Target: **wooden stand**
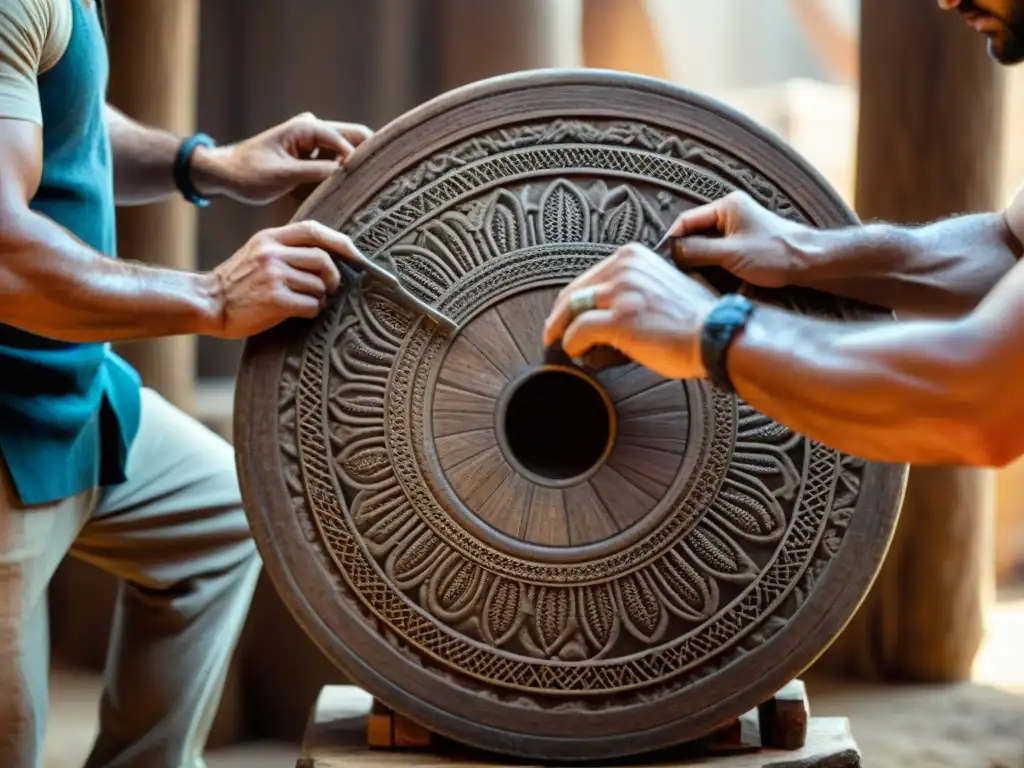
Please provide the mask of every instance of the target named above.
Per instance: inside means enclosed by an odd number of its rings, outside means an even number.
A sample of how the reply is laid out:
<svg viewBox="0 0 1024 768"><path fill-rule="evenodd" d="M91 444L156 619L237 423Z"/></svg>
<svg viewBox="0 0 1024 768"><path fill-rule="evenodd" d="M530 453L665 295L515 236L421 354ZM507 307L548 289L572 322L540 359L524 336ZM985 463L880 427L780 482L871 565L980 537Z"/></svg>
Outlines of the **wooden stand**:
<svg viewBox="0 0 1024 768"><path fill-rule="evenodd" d="M804 683L795 680L769 701L743 715L705 739L664 752L622 762L635 768L678 768L701 765L717 768L860 768L860 754L845 718L810 718ZM462 747L435 735L352 686L327 686L322 690L311 715L296 768L382 768L386 766L416 767L458 765L464 768L546 768L540 764L518 762L504 763L497 757Z"/></svg>

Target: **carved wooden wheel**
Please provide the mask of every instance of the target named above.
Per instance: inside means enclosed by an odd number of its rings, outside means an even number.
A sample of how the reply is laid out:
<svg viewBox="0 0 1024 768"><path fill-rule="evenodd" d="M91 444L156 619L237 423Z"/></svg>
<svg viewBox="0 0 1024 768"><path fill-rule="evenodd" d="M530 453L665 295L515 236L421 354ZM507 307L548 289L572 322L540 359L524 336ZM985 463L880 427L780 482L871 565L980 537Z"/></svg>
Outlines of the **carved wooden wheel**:
<svg viewBox="0 0 1024 768"><path fill-rule="evenodd" d="M257 542L276 586L305 630L352 679L398 711L458 741L524 757L577 760L633 754L693 739L764 701L813 661L849 620L878 570L896 522L906 468L869 464L804 438L703 382L668 381L634 364L597 374L542 365L541 328L558 288L629 240L653 244L680 210L742 188L781 215L822 227L855 223L855 217L821 178L774 137L719 104L660 82L610 73L546 72L499 78L452 92L410 113L378 133L345 170L321 187L298 214L340 229L423 299L459 322L453 335L366 285L351 284L314 323L289 323L248 343L239 381L236 433L241 481ZM837 318L874 316L870 311L819 295L789 291L766 297L792 308Z"/></svg>

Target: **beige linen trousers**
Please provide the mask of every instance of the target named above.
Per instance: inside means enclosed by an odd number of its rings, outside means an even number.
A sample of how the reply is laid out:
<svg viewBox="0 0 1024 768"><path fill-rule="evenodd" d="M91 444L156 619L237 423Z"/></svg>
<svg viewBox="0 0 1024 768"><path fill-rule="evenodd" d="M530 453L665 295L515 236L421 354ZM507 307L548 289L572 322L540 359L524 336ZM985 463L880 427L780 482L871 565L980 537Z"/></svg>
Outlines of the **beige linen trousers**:
<svg viewBox="0 0 1024 768"><path fill-rule="evenodd" d="M40 768L48 704L48 665L47 587L59 563L68 553L118 576L120 582L110 639L100 711L100 731L90 755L82 757L87 768L202 768L202 752L223 688L226 673L255 589L260 563L241 504L233 450L228 443L149 389L142 389L141 426L128 458L126 484L91 490L53 504L25 507L20 504L5 466L0 461L0 767L5 768Z"/></svg>

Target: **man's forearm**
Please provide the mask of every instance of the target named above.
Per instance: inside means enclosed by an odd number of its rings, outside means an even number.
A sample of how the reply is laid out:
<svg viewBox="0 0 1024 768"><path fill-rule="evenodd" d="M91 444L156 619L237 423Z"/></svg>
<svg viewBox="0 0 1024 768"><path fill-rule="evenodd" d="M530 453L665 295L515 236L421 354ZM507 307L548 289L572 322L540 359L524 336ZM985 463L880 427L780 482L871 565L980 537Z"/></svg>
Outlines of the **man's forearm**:
<svg viewBox="0 0 1024 768"><path fill-rule="evenodd" d="M115 196L118 205L141 205L160 201L176 192L173 176L173 162L180 143L180 138L169 132L145 126L129 118L114 107L108 105L106 112L113 156Z"/></svg>
<svg viewBox="0 0 1024 768"><path fill-rule="evenodd" d="M1000 461L993 455L999 424L1015 418L1013 414L999 412L1021 399L999 397L1008 361L993 354L983 335L969 319L846 324L799 316L771 308L758 308L728 353L728 368L740 396L771 418L829 446L870 460L932 464L986 465Z"/></svg>
<svg viewBox="0 0 1024 768"><path fill-rule="evenodd" d="M910 315L959 316L971 311L1016 263L1020 248L1007 227L1002 214L988 213L953 218L918 228L908 228L879 224L835 230L811 230L794 245L807 267L796 280L800 285L871 303Z"/></svg>
<svg viewBox="0 0 1024 768"><path fill-rule="evenodd" d="M170 132L144 125L130 118L108 104L106 112L113 156L115 197L118 205L140 205L154 203L179 193L172 174L174 161L182 139ZM197 147L192 158L192 181L203 193L215 193L206 177L214 175L215 151L204 147Z"/></svg>
<svg viewBox="0 0 1024 768"><path fill-rule="evenodd" d="M43 336L70 342L103 342L207 332L216 327L217 315L213 286L206 275L164 269L108 258L81 243L49 218L27 210L0 222L0 322Z"/></svg>

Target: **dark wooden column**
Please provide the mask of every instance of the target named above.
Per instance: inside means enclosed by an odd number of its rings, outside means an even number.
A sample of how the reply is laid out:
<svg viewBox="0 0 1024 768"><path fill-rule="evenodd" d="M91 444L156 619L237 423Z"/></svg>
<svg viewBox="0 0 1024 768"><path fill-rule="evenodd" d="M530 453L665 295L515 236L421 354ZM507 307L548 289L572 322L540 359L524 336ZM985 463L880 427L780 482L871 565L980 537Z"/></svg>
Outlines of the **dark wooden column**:
<svg viewBox="0 0 1024 768"><path fill-rule="evenodd" d="M139 121L186 135L195 130L199 0L107 0L111 67L109 102ZM196 212L186 203L177 199L157 205L118 209L119 252L127 257L162 266L183 269L195 268ZM145 383L185 410L192 410L195 387L195 338L175 337L122 345L119 351L138 369Z"/></svg>
<svg viewBox="0 0 1024 768"><path fill-rule="evenodd" d="M441 90L446 90L487 77L529 69L563 66L578 66L577 55L580 31L578 25L580 0L516 0L512 2L495 2L476 0L439 0L440 18L439 74Z"/></svg>
<svg viewBox="0 0 1024 768"><path fill-rule="evenodd" d="M997 204L1001 139L1003 82L998 66L987 57L985 40L964 25L956 14L939 12L934 3L862 0L860 86L861 90L856 207L862 219L920 223L957 213L990 210ZM991 536L994 478L991 471L914 467L898 531L880 577L858 615L819 666L863 676L934 681L967 679L982 637L984 614L992 579L993 559Z"/></svg>

